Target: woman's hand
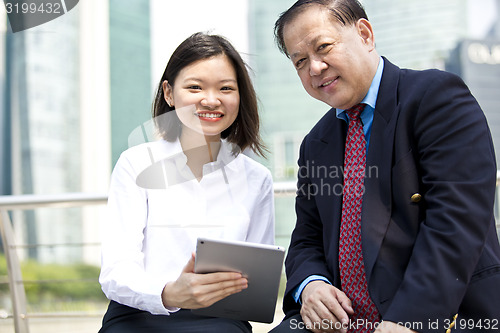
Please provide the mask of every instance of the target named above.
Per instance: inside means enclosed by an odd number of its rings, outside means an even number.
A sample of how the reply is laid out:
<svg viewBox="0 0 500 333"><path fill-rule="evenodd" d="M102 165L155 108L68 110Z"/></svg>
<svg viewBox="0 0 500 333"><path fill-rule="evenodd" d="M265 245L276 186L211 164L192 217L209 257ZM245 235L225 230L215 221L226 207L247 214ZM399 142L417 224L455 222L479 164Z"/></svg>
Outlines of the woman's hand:
<svg viewBox="0 0 500 333"><path fill-rule="evenodd" d="M232 294L240 292L248 287L248 281L240 273L230 272L222 272L202 274L194 273L195 254L193 253L177 280L166 284L162 293L162 299L165 307L175 307L187 309L194 309L207 307L220 300Z"/></svg>

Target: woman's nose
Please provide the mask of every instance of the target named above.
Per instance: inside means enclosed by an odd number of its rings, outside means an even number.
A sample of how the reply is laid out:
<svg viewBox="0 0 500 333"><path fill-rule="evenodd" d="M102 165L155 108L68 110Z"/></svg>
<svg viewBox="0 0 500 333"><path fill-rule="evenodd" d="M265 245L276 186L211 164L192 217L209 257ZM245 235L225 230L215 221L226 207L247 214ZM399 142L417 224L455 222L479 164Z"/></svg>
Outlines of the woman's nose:
<svg viewBox="0 0 500 333"><path fill-rule="evenodd" d="M206 92L206 93L201 102L201 105L205 107L213 108L219 106L220 106L221 102L217 93L213 92Z"/></svg>

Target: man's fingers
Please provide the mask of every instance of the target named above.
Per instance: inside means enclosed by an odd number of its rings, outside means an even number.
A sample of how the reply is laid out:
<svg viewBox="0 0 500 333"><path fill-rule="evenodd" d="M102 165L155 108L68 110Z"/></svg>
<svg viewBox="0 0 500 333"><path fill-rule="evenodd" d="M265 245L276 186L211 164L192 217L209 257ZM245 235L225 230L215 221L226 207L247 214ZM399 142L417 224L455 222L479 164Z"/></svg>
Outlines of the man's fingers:
<svg viewBox="0 0 500 333"><path fill-rule="evenodd" d="M319 321L323 319L332 320L336 319L332 315L332 313L327 305L329 303L327 299L319 298L313 298L311 294L310 296L306 298L303 304L303 309L306 315L313 321Z"/></svg>
<svg viewBox="0 0 500 333"><path fill-rule="evenodd" d="M304 313L301 309L301 314L302 320L307 328L312 332L315 333L321 333L320 326L321 320L319 317L318 318L314 312L308 314Z"/></svg>
<svg viewBox="0 0 500 333"><path fill-rule="evenodd" d="M354 314L354 311L352 307L352 303L345 293L340 290L336 289L335 291L336 293L337 299L340 304L345 311L350 315Z"/></svg>
<svg viewBox="0 0 500 333"><path fill-rule="evenodd" d="M350 299L345 295L345 293L335 288L333 290L334 298L330 298L325 300L325 304L328 309L339 322L346 325L349 323L349 315L352 315L354 312Z"/></svg>
<svg viewBox="0 0 500 333"><path fill-rule="evenodd" d="M344 332L343 326L349 323L349 314L353 314L351 303L349 299L343 292L331 285L320 281L313 281L305 287L302 296L302 303L301 314L305 324L309 324L309 327L314 327L314 323L319 329L312 332Z"/></svg>
<svg viewBox="0 0 500 333"><path fill-rule="evenodd" d="M309 327L316 327L318 330L312 330L314 333L319 332L345 332L344 327L348 324L349 320L347 314L343 310L340 304L335 305L336 301L324 299L319 302L315 303L312 307L304 309L303 313L311 322Z"/></svg>
<svg viewBox="0 0 500 333"><path fill-rule="evenodd" d="M349 299L343 292L336 288L332 286L328 286L327 293L324 292L322 297L319 299L323 306L317 306L317 311L321 318L325 318L329 320L338 321L344 324L349 324L349 314L353 314L354 312L351 306L351 303Z"/></svg>
<svg viewBox="0 0 500 333"><path fill-rule="evenodd" d="M301 308L301 315L303 319L306 318L310 320L312 322L317 322L322 320L326 316L331 315L324 312L328 310L323 306L324 309L320 309L322 308L316 304L307 303L309 304L304 304Z"/></svg>

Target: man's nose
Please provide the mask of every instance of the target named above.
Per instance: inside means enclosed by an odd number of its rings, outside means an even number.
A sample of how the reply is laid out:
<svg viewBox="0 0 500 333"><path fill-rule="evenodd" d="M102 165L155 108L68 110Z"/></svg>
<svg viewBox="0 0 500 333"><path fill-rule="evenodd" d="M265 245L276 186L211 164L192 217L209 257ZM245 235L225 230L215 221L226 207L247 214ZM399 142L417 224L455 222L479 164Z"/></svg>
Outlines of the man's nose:
<svg viewBox="0 0 500 333"><path fill-rule="evenodd" d="M328 66L322 59L318 58L314 58L310 60L310 75L313 76L320 75Z"/></svg>

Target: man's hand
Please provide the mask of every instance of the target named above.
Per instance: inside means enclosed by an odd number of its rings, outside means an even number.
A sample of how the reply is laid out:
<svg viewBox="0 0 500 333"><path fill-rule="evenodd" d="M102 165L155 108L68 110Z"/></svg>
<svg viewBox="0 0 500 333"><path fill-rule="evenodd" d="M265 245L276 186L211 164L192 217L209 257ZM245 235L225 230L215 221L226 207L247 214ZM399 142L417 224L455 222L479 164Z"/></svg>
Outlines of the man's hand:
<svg viewBox="0 0 500 333"><path fill-rule="evenodd" d="M232 294L237 293L248 287L248 281L240 273L230 272L223 272L204 274L198 274L194 273L195 254L192 255L179 277L176 281L167 283L164 288L162 294L163 303L165 307L175 307L187 309L194 309L207 307L220 300Z"/></svg>
<svg viewBox="0 0 500 333"><path fill-rule="evenodd" d="M341 323L335 326L336 322L343 323L346 327L349 321L349 315L354 314L350 299L341 291L335 287L323 281L313 281L308 283L302 292L302 305L300 314L305 325L312 328L311 331L315 333L330 332L345 332L345 330L338 330L334 327L341 327ZM329 325L321 325L326 323Z"/></svg>
<svg viewBox="0 0 500 333"><path fill-rule="evenodd" d="M389 321L382 321L378 327L374 332L375 333L416 333L416 332L405 327Z"/></svg>

